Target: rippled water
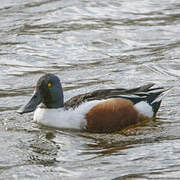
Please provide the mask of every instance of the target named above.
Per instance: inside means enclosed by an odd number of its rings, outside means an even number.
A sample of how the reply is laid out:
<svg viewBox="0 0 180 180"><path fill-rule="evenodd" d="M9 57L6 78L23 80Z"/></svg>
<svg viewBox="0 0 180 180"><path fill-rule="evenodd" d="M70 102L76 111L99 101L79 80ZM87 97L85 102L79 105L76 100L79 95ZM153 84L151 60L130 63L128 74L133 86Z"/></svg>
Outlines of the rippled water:
<svg viewBox="0 0 180 180"><path fill-rule="evenodd" d="M98 179L102 180L111 179L117 180L122 178L127 179L163 179L180 178L180 121L179 116L180 98L180 65L179 61L180 53L180 2L176 0L106 0L102 1L78 0L1 0L0 13L0 142L0 179ZM48 72L56 74L61 78L65 93L65 100L80 93L102 88L124 87L128 88L152 82L159 86L174 87L164 100L158 114L158 118L142 126L135 128L136 134L129 136L117 133L107 134L96 134L84 132L48 129L32 122L32 114L21 116L16 113L17 109L30 97L36 82L41 75Z"/></svg>

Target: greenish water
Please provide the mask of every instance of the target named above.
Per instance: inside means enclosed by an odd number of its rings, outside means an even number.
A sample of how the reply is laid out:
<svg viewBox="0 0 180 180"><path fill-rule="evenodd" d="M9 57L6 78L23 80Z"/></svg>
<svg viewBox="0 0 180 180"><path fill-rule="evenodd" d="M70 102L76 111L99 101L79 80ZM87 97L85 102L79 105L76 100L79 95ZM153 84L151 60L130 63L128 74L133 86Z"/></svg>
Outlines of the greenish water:
<svg viewBox="0 0 180 180"><path fill-rule="evenodd" d="M179 111L180 105L180 90L179 86L180 72L180 65L179 61L180 53L180 2L176 0L167 1L145 0L106 0L102 1L78 0L1 0L0 13L0 142L0 179L10 180L15 179L21 180L28 179L95 179L102 180L135 179L139 180L154 179L178 179L180 175L180 115ZM43 73L54 73L60 77L64 90L65 100L80 93L103 88L111 88L115 87L130 88L151 82L155 83L159 86L174 87L167 97L165 98L159 111L157 119L135 129L137 134L129 136L117 133L109 134L96 134L84 132L50 129L36 124L32 121L33 113L21 116L15 112L32 94L36 82Z"/></svg>

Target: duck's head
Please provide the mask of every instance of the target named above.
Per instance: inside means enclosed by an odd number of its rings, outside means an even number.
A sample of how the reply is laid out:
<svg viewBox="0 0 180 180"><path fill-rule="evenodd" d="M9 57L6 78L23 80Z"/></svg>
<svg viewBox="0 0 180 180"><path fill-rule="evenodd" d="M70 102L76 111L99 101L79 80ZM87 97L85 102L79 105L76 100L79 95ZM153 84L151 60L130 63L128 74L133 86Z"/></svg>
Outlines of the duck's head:
<svg viewBox="0 0 180 180"><path fill-rule="evenodd" d="M60 80L56 75L50 74L45 74L39 79L36 85L33 96L31 98L28 103L21 107L17 112L21 114L31 112L35 110L37 106L41 103L43 103L45 108L59 108L64 106L64 102L62 86L61 85Z"/></svg>

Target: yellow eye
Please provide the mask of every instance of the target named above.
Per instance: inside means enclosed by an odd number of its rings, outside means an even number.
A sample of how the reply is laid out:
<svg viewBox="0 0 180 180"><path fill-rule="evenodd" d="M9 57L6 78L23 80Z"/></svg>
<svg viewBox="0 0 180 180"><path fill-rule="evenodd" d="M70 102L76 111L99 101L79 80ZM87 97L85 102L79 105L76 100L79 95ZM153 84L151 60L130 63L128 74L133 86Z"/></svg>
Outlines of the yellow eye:
<svg viewBox="0 0 180 180"><path fill-rule="evenodd" d="M48 83L48 87L51 87L53 85L50 83Z"/></svg>

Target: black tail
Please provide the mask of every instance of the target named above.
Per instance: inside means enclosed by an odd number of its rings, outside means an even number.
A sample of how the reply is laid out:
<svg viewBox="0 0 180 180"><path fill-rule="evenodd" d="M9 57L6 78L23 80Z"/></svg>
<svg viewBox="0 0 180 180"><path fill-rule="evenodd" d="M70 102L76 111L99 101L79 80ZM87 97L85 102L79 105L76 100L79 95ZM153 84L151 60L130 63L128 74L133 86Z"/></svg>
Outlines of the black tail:
<svg viewBox="0 0 180 180"><path fill-rule="evenodd" d="M150 94L148 98L147 96L147 102L152 106L153 112L154 113L153 116L155 117L158 110L161 104L162 100L164 97L165 96L166 96L169 91L169 89L165 90L158 92Z"/></svg>
<svg viewBox="0 0 180 180"><path fill-rule="evenodd" d="M153 111L154 115L153 113L153 117L155 117L157 112L160 107L162 100L158 101L160 102L155 102L151 104Z"/></svg>
<svg viewBox="0 0 180 180"><path fill-rule="evenodd" d="M153 88L147 90L149 91L146 92L138 92L132 95L123 95L119 96L119 97L128 99L134 103L132 104L136 104L142 101L144 101L148 103L152 108L153 112L153 116L155 117L158 110L161 104L163 97L169 92L168 90L170 89L166 89L166 90L162 88L156 88L152 89Z"/></svg>

